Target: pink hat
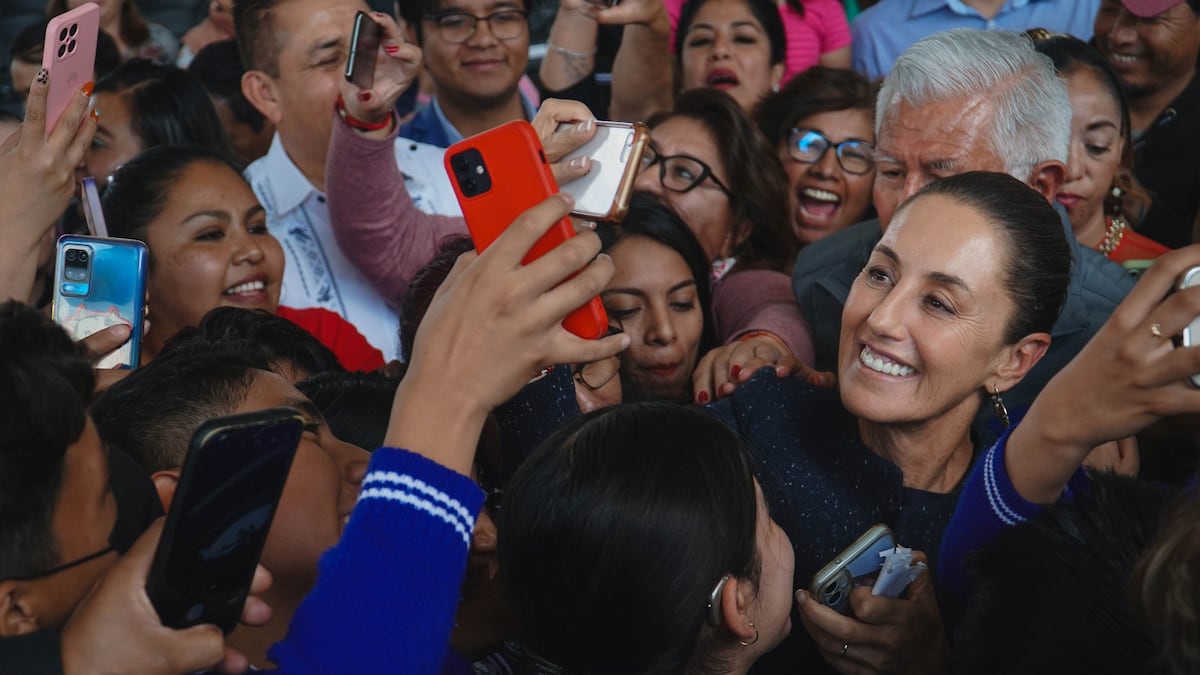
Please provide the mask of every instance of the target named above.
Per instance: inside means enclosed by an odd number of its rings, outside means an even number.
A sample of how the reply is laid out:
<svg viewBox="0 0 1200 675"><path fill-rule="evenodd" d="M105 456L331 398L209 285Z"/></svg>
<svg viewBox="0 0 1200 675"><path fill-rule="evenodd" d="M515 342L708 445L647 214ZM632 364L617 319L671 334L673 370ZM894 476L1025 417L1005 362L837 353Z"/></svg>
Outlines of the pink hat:
<svg viewBox="0 0 1200 675"><path fill-rule="evenodd" d="M1122 4L1134 15L1145 18L1156 16L1172 8L1177 5L1181 4L1186 0L1121 0Z"/></svg>

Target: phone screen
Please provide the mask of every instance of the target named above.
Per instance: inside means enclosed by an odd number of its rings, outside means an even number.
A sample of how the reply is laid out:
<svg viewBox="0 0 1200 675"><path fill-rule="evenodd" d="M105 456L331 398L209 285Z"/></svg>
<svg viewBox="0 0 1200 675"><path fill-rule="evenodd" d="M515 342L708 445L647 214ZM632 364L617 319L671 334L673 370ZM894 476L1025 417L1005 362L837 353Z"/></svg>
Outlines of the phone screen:
<svg viewBox="0 0 1200 675"><path fill-rule="evenodd" d="M302 431L302 423L293 410L273 412L274 418L248 424L212 424L202 426L193 440L159 550L161 560L155 559L163 592L150 594L165 624L177 627L213 622L229 633L237 621L290 468Z"/></svg>
<svg viewBox="0 0 1200 675"><path fill-rule="evenodd" d="M356 16L353 34L353 46L347 62L346 79L362 89L369 89L373 86L376 60L382 37L382 27L363 11L359 11Z"/></svg>

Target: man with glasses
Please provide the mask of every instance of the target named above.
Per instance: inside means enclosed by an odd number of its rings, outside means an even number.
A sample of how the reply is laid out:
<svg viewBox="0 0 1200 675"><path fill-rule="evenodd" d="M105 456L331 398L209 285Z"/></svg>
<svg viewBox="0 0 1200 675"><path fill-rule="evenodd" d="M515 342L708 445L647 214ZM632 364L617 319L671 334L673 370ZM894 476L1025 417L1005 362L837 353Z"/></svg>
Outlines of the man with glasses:
<svg viewBox="0 0 1200 675"><path fill-rule="evenodd" d="M512 120L533 118L536 111L533 103L520 92L519 84L528 63L529 37L526 7L520 2L509 0L416 0L399 5L411 35L422 47L425 63L436 88L432 102L401 127L399 136L439 147L447 147L455 142ZM440 161L429 170L440 170Z"/></svg>

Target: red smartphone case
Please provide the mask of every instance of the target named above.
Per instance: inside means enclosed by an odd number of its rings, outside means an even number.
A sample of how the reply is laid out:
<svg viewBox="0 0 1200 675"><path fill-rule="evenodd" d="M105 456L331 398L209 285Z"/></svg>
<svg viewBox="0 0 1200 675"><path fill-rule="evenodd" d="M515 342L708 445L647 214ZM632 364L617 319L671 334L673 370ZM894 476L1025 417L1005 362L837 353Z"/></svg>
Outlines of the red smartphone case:
<svg viewBox="0 0 1200 675"><path fill-rule="evenodd" d="M522 213L559 191L534 128L527 122L518 119L454 144L446 150L444 163L477 250L482 252ZM593 297L588 303L568 315L563 322L563 327L575 335L588 339L595 339L607 334L608 320L600 297ZM479 151L492 185L482 193L470 196L464 191L452 162L462 153L471 150ZM570 218L565 216L534 244L522 261L526 265L575 235Z"/></svg>

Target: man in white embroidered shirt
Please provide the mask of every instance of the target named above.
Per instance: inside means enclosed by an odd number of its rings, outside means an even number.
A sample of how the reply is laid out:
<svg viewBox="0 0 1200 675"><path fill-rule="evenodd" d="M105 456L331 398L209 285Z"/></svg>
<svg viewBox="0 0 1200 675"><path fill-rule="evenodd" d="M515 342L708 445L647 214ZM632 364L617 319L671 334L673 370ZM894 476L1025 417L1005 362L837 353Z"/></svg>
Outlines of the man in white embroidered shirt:
<svg viewBox="0 0 1200 675"><path fill-rule="evenodd" d="M400 299L381 297L339 249L330 225L324 192L326 188L325 167L339 82L343 75L355 13L368 8L362 0L236 0L234 14L238 44L247 71L241 83L245 96L277 129L270 151L246 170L246 175L267 213L269 228L284 246L286 263L281 304L297 308L322 307L342 315L389 359L399 357L398 318L392 306ZM426 211L455 214L459 211L447 178L441 175L406 177L406 186ZM405 141L396 145L397 159L424 163L426 154L435 153L440 162L441 149Z"/></svg>

